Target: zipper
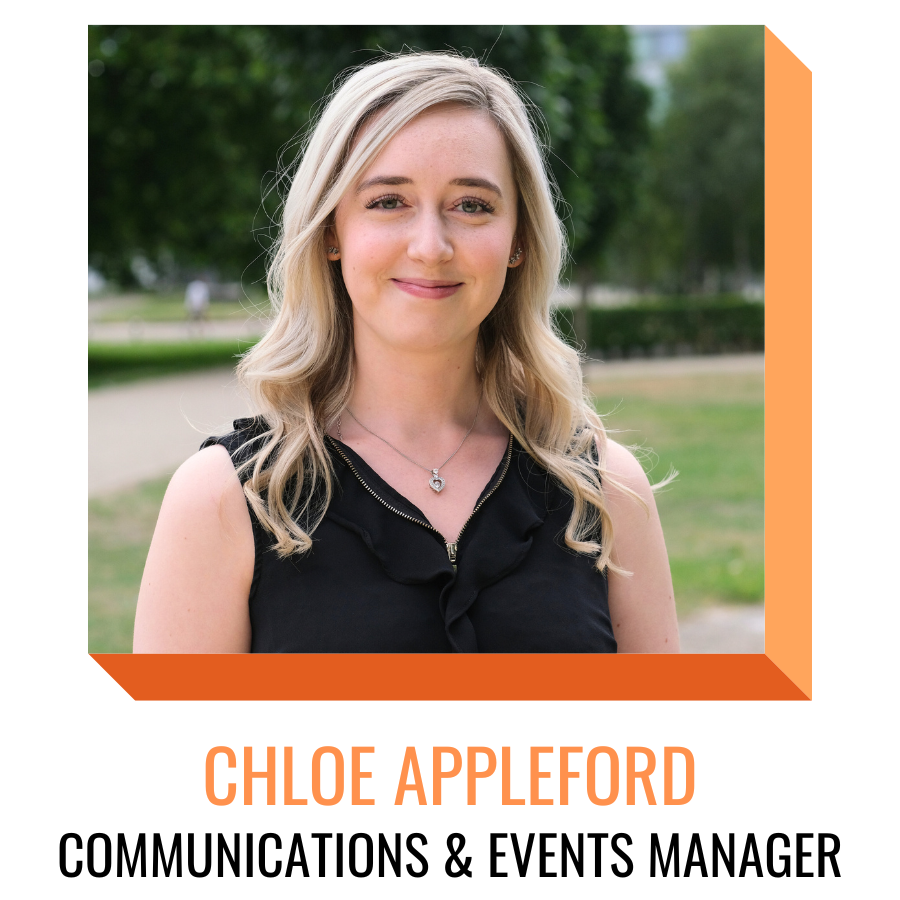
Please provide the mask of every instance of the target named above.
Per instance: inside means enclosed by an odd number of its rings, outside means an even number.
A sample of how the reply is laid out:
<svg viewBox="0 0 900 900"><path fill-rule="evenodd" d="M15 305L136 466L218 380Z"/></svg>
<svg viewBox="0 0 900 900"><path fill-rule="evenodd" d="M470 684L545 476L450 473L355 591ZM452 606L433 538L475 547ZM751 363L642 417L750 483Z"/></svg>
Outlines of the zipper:
<svg viewBox="0 0 900 900"><path fill-rule="evenodd" d="M451 562L456 570L456 565L457 545L466 527L474 516L492 494L497 490L504 479L508 470L511 461L512 449L512 434L510 434L504 466L500 476L493 488L486 494L481 499L476 505L468 518L463 524L457 537L456 542L447 543L448 554Z"/></svg>
<svg viewBox="0 0 900 900"><path fill-rule="evenodd" d="M366 490L385 507L398 516L421 526L438 535L444 541L449 560L454 570L457 571L457 564L458 544L464 530L474 516L487 500L499 487L506 475L511 461L513 437L510 435L503 469L499 478L491 490L480 499L461 528L456 540L451 542L446 541L442 533L427 522L409 515L395 508L376 493L360 475L351 461L334 440L330 436L326 435L336 451L351 471Z"/></svg>

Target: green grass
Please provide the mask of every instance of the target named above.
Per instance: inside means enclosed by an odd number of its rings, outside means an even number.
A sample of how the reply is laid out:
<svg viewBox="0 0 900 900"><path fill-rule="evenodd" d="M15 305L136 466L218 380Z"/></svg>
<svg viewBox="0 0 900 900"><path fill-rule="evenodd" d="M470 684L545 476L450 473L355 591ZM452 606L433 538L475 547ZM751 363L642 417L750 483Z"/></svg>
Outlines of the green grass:
<svg viewBox="0 0 900 900"><path fill-rule="evenodd" d="M145 560L168 478L143 483L136 488L89 501L89 652L131 652L135 607Z"/></svg>
<svg viewBox="0 0 900 900"><path fill-rule="evenodd" d="M761 375L719 375L661 379L622 380L591 384L600 412L611 412L606 421L616 440L627 445L639 444L654 451L643 458L652 480L660 480L672 465L681 473L673 484L656 495L671 561L679 616L708 602L757 602L763 600L763 379ZM89 647L91 652L130 652L135 604L144 563L166 484L165 478L89 502Z"/></svg>
<svg viewBox="0 0 900 900"><path fill-rule="evenodd" d="M126 322L137 319L147 322L179 322L187 319L183 292L179 293L125 295L120 298L112 298L108 308L101 313L97 320L102 323L115 322ZM266 317L270 315L271 310L266 293L259 291L254 291L239 301L232 302L216 301L209 304L206 317L213 320L245 319L249 315Z"/></svg>
<svg viewBox="0 0 900 900"><path fill-rule="evenodd" d="M165 343L146 342L127 344L118 344L90 342L88 346L88 389L107 385L226 365L234 365L238 356L254 345L255 339L238 340L206 340Z"/></svg>
<svg viewBox="0 0 900 900"><path fill-rule="evenodd" d="M721 375L592 384L598 409L609 414L606 421L614 439L626 445L644 447L643 461L652 481L660 481L671 468L678 469L679 477L656 497L666 537L679 615L710 602L762 602L764 587L764 415L762 375Z"/></svg>

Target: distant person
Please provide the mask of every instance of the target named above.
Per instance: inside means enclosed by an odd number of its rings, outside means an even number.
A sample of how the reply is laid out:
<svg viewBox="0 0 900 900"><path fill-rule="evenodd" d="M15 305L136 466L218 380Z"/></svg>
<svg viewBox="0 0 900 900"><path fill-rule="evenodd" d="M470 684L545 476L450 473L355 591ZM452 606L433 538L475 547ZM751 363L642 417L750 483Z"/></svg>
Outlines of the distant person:
<svg viewBox="0 0 900 900"><path fill-rule="evenodd" d="M638 461L609 438L585 394L579 357L554 331L549 307L564 257L564 235L547 170L523 97L503 75L477 61L450 54L410 53L364 66L346 79L322 111L285 201L281 236L267 280L277 314L269 331L244 357L238 369L261 415L236 421L233 433L209 441L175 473L163 503L144 573L136 614L134 649L138 652L678 652L678 632L667 552L650 485Z"/></svg>
<svg viewBox="0 0 900 900"><path fill-rule="evenodd" d="M193 321L200 321L204 319L209 306L210 298L209 288L205 281L199 279L195 279L188 283L185 294L185 306L187 310L189 318Z"/></svg>

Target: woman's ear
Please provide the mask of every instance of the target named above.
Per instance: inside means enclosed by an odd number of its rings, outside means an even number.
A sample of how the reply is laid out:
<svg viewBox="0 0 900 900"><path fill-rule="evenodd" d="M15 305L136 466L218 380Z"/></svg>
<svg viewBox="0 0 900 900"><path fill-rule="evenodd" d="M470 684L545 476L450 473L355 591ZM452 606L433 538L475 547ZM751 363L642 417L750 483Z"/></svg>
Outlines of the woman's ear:
<svg viewBox="0 0 900 900"><path fill-rule="evenodd" d="M340 258L340 248L337 239L336 232L333 226L328 226L325 231L325 239L326 253L329 259L333 261Z"/></svg>
<svg viewBox="0 0 900 900"><path fill-rule="evenodd" d="M524 254L524 249L519 238L515 236L510 248L510 255L508 261L508 268L514 268L521 264Z"/></svg>

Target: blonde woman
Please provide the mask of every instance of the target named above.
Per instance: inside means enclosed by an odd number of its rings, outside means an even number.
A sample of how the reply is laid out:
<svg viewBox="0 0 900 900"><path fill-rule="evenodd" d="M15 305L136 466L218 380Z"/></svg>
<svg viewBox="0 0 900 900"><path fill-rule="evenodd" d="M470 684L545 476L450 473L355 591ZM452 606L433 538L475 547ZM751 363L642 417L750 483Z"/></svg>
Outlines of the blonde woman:
<svg viewBox="0 0 900 900"><path fill-rule="evenodd" d="M552 330L549 301L562 263L564 240L539 142L519 93L503 76L476 61L450 55L409 53L356 70L334 94L307 143L285 204L281 237L268 277L277 316L269 332L243 359L238 370L260 413L256 419L238 420L233 433L211 440L172 477L146 564L136 615L134 650L142 652L678 652L673 593L663 537L648 479L629 452L606 438L602 423L585 397L578 356Z"/></svg>

